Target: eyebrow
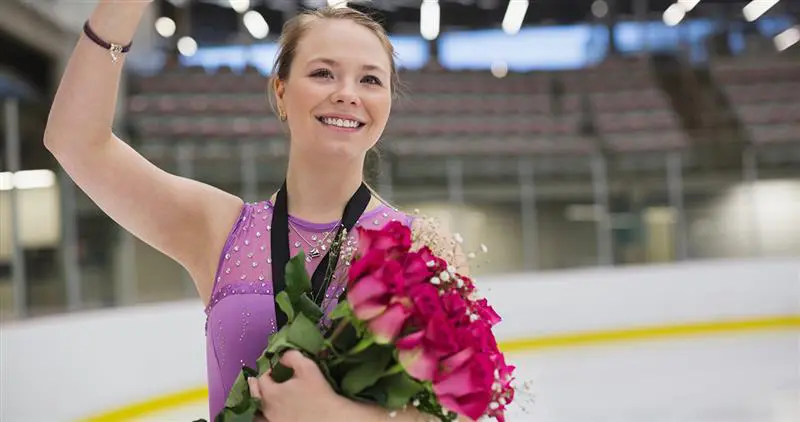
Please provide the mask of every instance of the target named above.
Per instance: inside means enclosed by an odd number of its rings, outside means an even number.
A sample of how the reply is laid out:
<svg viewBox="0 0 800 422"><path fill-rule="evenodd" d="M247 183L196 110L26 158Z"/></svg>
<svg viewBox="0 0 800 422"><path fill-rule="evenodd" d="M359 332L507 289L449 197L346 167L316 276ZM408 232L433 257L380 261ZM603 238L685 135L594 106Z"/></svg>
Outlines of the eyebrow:
<svg viewBox="0 0 800 422"><path fill-rule="evenodd" d="M308 63L321 62L333 67L337 66L339 64L335 60L328 58L321 57L323 58L315 58ZM383 72L388 73L384 68L378 65L370 64L366 64L362 66L362 69L369 71L379 71Z"/></svg>

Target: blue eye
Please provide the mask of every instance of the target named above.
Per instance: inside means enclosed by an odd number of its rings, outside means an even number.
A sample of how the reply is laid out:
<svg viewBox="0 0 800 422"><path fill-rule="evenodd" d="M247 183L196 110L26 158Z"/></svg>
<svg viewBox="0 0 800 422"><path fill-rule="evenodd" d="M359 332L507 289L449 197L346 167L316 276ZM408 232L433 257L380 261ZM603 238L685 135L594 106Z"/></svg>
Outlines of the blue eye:
<svg viewBox="0 0 800 422"><path fill-rule="evenodd" d="M368 75L361 79L367 83L379 86L383 85L382 81L378 78L372 75Z"/></svg>
<svg viewBox="0 0 800 422"><path fill-rule="evenodd" d="M333 76L331 71L323 68L324 69L319 69L312 72L310 76L313 77L321 77L326 78L331 77Z"/></svg>

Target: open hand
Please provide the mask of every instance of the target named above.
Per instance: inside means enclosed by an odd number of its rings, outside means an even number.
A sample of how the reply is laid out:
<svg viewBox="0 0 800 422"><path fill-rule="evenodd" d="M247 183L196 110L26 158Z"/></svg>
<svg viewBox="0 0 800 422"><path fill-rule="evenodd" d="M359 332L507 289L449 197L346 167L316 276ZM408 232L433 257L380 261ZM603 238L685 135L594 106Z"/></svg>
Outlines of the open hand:
<svg viewBox="0 0 800 422"><path fill-rule="evenodd" d="M338 404L344 399L335 393L316 364L298 351L290 350L283 355L280 362L285 366L293 369L294 373L292 378L282 383L276 383L270 376L268 372L257 378L248 379L250 391L252 396L262 401L262 413L269 422L315 422L321 420L336 420L331 416L341 408Z"/></svg>

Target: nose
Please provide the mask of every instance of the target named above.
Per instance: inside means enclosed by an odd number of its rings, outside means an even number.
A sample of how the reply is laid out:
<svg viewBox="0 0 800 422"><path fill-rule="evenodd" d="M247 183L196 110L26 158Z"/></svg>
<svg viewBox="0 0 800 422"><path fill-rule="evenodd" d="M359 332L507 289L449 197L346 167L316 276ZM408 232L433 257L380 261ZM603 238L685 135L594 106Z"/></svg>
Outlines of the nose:
<svg viewBox="0 0 800 422"><path fill-rule="evenodd" d="M352 83L346 82L341 82L338 86L331 98L332 101L337 104L348 104L356 106L360 105L360 98L355 88Z"/></svg>

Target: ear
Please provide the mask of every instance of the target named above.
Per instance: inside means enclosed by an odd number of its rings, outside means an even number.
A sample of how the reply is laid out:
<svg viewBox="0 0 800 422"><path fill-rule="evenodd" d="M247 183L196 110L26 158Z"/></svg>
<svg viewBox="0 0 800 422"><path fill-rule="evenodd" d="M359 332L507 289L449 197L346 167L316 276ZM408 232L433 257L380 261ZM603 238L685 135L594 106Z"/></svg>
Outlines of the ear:
<svg viewBox="0 0 800 422"><path fill-rule="evenodd" d="M285 92L285 82L275 77L274 82L273 88L275 93L277 104L280 107L285 110L284 105L284 100L283 100Z"/></svg>

